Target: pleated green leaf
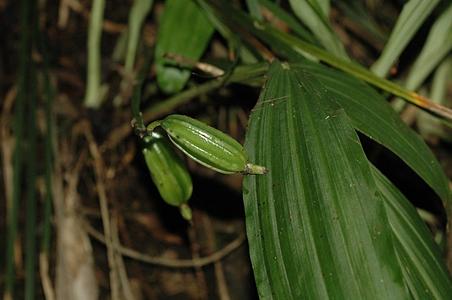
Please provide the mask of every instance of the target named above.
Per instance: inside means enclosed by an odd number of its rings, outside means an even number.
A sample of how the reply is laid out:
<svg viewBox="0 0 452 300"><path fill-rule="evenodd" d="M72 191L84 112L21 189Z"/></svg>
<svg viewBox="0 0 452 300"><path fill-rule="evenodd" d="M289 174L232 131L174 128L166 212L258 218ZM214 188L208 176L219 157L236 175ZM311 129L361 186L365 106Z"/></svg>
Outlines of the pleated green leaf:
<svg viewBox="0 0 452 300"><path fill-rule="evenodd" d="M450 199L450 194L447 179L438 162L431 151L419 135L406 125L389 105L381 95L367 85L361 82L355 78L342 72L324 66L304 60L298 67L306 70L318 78L333 96L335 101L345 110L355 128L372 139L388 148L396 154L420 176L443 200L446 204Z"/></svg>
<svg viewBox="0 0 452 300"><path fill-rule="evenodd" d="M403 271L404 279L413 299L449 299L452 294L452 282L443 262L438 247L434 242L430 233L427 227L420 218L415 209L390 181L385 178L378 170L374 168L374 176L377 186L383 197L390 225L393 232L393 237L398 259Z"/></svg>
<svg viewBox="0 0 452 300"><path fill-rule="evenodd" d="M181 69L167 64L164 55L168 53L177 54L192 60L198 60L201 56L208 44L214 29L212 25L202 11L193 0L187 0L183 1L177 0L167 0L165 3L165 9L160 22L157 38L155 54L157 77L157 81L161 89L167 93L176 93L182 89L190 76L190 71Z"/></svg>
<svg viewBox="0 0 452 300"><path fill-rule="evenodd" d="M275 62L270 69L267 82L251 117L245 145L250 161L266 166L270 170L268 174L260 176L246 176L243 189L250 254L259 294L262 299L404 299L409 297L398 261L384 204L357 136L344 110L337 105L324 85L308 72Z"/></svg>

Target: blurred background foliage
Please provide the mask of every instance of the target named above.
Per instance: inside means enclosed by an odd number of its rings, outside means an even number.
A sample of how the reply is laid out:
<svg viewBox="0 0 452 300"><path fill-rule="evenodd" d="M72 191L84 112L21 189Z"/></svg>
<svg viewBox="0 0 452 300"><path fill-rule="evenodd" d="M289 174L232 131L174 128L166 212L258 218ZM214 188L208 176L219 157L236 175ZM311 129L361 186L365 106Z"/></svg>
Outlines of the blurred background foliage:
<svg viewBox="0 0 452 300"><path fill-rule="evenodd" d="M0 48L0 139L1 143L0 196L0 290L5 299L256 299L257 295L246 239L240 175L224 176L186 159L193 181L194 189L190 204L193 210L192 224L182 220L177 209L164 204L152 182L141 154L141 145L131 126L132 119L138 120L141 112L144 124L172 113L187 114L220 129L243 143L250 113L256 103L270 59L292 55L272 41L271 31L256 25L254 31L246 32L242 28L259 21L325 50L326 55L294 43L294 49L309 58L345 70L349 61L358 62L368 74L358 69L349 70L351 74L378 87L407 125L419 132L433 151L448 179L452 178L451 133L443 107L450 106L452 95L452 6L449 1L385 1L381 0L287 1L255 0L229 1L246 16L244 23L230 17L240 27L236 28L216 16L213 3L225 1L139 0L128 1L106 0L15 1L0 0L0 31L4 41ZM384 173L415 206L443 253L450 253L446 235L446 213L440 199L425 182L391 152L364 136L359 135L368 159ZM422 107L408 91L414 90L431 100L425 109L443 116L438 118L404 102L401 97ZM396 87L386 84L382 77L397 83Z"/></svg>

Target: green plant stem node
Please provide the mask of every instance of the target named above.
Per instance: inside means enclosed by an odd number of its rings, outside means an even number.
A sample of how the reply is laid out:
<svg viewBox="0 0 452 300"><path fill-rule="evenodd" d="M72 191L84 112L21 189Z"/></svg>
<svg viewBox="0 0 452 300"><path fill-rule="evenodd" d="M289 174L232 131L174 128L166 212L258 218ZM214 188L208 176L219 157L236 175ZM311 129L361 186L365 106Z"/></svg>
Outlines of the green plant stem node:
<svg viewBox="0 0 452 300"><path fill-rule="evenodd" d="M267 173L268 171L268 169L267 168L262 166L256 165L249 163L247 163L243 172L243 174L248 175L262 175Z"/></svg>
<svg viewBox="0 0 452 300"><path fill-rule="evenodd" d="M192 220L192 211L190 207L186 204L183 204L179 206L179 209L182 216L185 220L190 221Z"/></svg>

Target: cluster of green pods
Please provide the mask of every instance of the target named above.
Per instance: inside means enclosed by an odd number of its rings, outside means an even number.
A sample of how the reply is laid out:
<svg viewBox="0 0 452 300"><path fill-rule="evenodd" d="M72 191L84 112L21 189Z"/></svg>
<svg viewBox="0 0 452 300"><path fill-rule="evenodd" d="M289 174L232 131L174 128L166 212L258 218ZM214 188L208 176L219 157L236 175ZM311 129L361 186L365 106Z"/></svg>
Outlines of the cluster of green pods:
<svg viewBox="0 0 452 300"><path fill-rule="evenodd" d="M155 127L161 127L167 134L171 142L184 153L192 159L201 164L220 173L227 174L239 173L259 175L268 172L265 167L249 163L243 146L230 136L202 122L187 116L174 114L163 119L152 123L146 128L149 134L145 139L146 147L142 150L153 180L157 187L163 199L169 204L180 207L182 216L187 220L191 220L191 211L187 204L192 192L192 184L190 176L183 163L174 151L166 138L155 131Z"/></svg>
<svg viewBox="0 0 452 300"><path fill-rule="evenodd" d="M159 126L165 130L173 143L175 145L188 156L199 163L218 172L225 174L241 173L246 174L264 174L268 171L265 167L259 166L248 162L243 146L230 136L198 120L182 115L173 114L161 120L151 123L148 127L148 131L152 132L155 127Z"/></svg>
<svg viewBox="0 0 452 300"><path fill-rule="evenodd" d="M163 200L168 204L179 207L182 217L187 220L191 220L192 217L191 210L187 204L191 196L193 188L191 177L183 161L175 152L167 138L158 133L154 132L144 140L145 145L142 151L152 179L158 190Z"/></svg>

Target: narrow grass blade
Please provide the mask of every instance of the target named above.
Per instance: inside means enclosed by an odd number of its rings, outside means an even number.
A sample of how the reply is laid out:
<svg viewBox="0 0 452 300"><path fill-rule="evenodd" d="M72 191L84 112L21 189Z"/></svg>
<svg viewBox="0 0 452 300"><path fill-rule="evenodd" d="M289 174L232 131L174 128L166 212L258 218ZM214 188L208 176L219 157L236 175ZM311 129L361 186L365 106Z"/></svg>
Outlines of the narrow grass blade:
<svg viewBox="0 0 452 300"><path fill-rule="evenodd" d="M182 89L190 76L190 70L183 70L173 66L169 66L164 57L168 53L180 55L193 60L198 60L207 46L214 29L203 12L196 4L193 0L182 1L176 0L168 0L165 4L165 9L159 26L156 47L155 57L157 76L157 81L161 89L166 93L176 93Z"/></svg>
<svg viewBox="0 0 452 300"><path fill-rule="evenodd" d="M452 55L449 55L439 66L434 73L432 83L430 97L435 103L451 106L451 101L447 102L447 89L452 83ZM446 130L441 121L424 112L420 112L417 118L417 127L421 135L422 136L427 139L437 138L441 138L452 143L452 132Z"/></svg>
<svg viewBox="0 0 452 300"><path fill-rule="evenodd" d="M379 195L367 160L363 152L357 136L344 111L338 107L320 82L310 74L276 62L271 67L266 84L251 117L245 146L251 161L267 167L270 173L262 176L246 176L243 189L250 254L259 294L262 299L402 299L408 298L395 250L383 202Z"/></svg>
<svg viewBox="0 0 452 300"><path fill-rule="evenodd" d="M242 47L240 40L237 35L230 30L217 16L209 5L203 0L197 0L197 3L217 32L218 31L228 43L228 47L229 55L238 52L243 63L253 63L258 62L251 50L245 47Z"/></svg>
<svg viewBox="0 0 452 300"><path fill-rule="evenodd" d="M25 299L32 300L36 298L36 271L37 235L36 230L37 224L37 214L36 183L37 135L36 112L37 107L36 102L36 88L37 81L35 67L32 63L29 69L30 75L30 96L27 102L27 123L26 138L27 142L26 151L26 204L25 245Z"/></svg>
<svg viewBox="0 0 452 300"><path fill-rule="evenodd" d="M329 5L329 1L305 0L290 0L289 2L294 12L301 21L305 24L328 51L338 57L348 60L348 56L342 43L332 28L328 20Z"/></svg>
<svg viewBox="0 0 452 300"><path fill-rule="evenodd" d="M53 106L55 94L54 88L51 82L49 67L49 58L43 32L42 32L36 19L35 27L37 31L37 40L38 48L43 58L44 97L45 125L46 123L44 140L45 148L45 168L44 172L45 180L45 195L43 211L43 231L40 250L48 256L51 244L52 222L52 214L53 192L52 188L54 160L54 129Z"/></svg>
<svg viewBox="0 0 452 300"><path fill-rule="evenodd" d="M371 68L374 73L380 77L385 77L394 63L411 40L414 35L439 2L439 0L410 0L405 4L389 39L386 44L382 54L381 55Z"/></svg>
<svg viewBox="0 0 452 300"><path fill-rule="evenodd" d="M260 3L267 9L275 16L282 21L287 24L290 29L302 39L306 41L316 45L320 45L319 43L309 30L305 28L302 24L299 23L297 19L283 9L279 6L270 0L260 0Z"/></svg>
<svg viewBox="0 0 452 300"><path fill-rule="evenodd" d="M383 43L387 38L382 30L378 26L372 17L369 12L364 6L366 2L358 1L335 1L335 5L337 5L345 14L345 15L364 29L379 43Z"/></svg>
<svg viewBox="0 0 452 300"><path fill-rule="evenodd" d="M259 0L246 0L246 2L249 12L251 16L258 20L262 20L263 19L262 14L260 10L260 7Z"/></svg>
<svg viewBox="0 0 452 300"><path fill-rule="evenodd" d="M18 222L18 215L21 199L23 194L22 192L24 157L25 109L29 88L30 79L28 69L31 59L31 31L32 23L30 22L31 16L31 2L26 0L22 0L20 4L20 28L22 28L20 37L19 60L18 87L18 94L15 103L13 125L13 131L15 139L13 162L13 176L12 203L7 204L6 220L7 232L6 231L5 270L4 299L14 299L14 288L16 280L15 262L14 255L15 243L17 238Z"/></svg>
<svg viewBox="0 0 452 300"><path fill-rule="evenodd" d="M410 69L410 72L406 80L405 88L412 90L417 90L434 68L436 68L441 61L452 49L452 2L447 9L443 12L433 25L430 31L427 39L423 47L421 52Z"/></svg>

